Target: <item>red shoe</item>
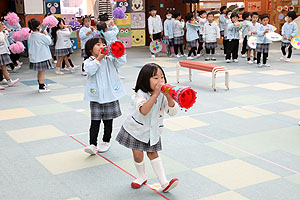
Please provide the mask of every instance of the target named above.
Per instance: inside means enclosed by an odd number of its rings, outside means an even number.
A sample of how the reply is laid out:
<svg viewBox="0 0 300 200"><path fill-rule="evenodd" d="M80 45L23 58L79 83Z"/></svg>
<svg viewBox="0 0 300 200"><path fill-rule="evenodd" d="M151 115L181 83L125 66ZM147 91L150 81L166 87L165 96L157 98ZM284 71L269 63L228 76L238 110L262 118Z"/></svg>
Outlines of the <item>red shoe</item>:
<svg viewBox="0 0 300 200"><path fill-rule="evenodd" d="M174 188L175 187L176 187L179 182L179 179L175 178L173 178L169 183L169 185L165 188L163 190L164 193L168 192Z"/></svg>
<svg viewBox="0 0 300 200"><path fill-rule="evenodd" d="M142 185L146 184L147 180L146 180L141 184L139 184L135 182L132 182L131 185L132 188L137 189L141 187Z"/></svg>

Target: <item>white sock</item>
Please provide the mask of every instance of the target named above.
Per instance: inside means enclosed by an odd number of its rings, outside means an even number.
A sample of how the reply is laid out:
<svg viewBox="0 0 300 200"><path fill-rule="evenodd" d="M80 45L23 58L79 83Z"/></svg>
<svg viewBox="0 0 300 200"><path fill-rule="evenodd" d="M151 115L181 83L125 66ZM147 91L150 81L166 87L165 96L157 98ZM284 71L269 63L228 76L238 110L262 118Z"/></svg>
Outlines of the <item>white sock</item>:
<svg viewBox="0 0 300 200"><path fill-rule="evenodd" d="M164 189L164 188L168 186L169 183L166 177L162 162L159 156L158 158L156 158L150 161L153 169L158 178L162 188Z"/></svg>
<svg viewBox="0 0 300 200"><path fill-rule="evenodd" d="M139 184L140 185L145 182L147 178L146 175L145 169L145 165L144 161L143 161L139 163L138 163L134 161L135 166L138 174L138 176L136 180L134 182Z"/></svg>

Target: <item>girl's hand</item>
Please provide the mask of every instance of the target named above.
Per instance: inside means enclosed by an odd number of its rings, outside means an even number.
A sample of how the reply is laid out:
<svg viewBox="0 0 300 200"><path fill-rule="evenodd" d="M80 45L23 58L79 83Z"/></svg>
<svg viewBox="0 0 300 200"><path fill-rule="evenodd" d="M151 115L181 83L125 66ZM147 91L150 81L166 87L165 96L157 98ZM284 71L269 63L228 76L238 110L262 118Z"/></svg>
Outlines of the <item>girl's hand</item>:
<svg viewBox="0 0 300 200"><path fill-rule="evenodd" d="M43 34L48 35L48 33L46 29L45 31L44 29Z"/></svg>
<svg viewBox="0 0 300 200"><path fill-rule="evenodd" d="M283 35L283 38L286 39L287 39L286 35Z"/></svg>
<svg viewBox="0 0 300 200"><path fill-rule="evenodd" d="M101 53L102 49L101 48L97 58L96 59L100 62L105 56L106 55Z"/></svg>
<svg viewBox="0 0 300 200"><path fill-rule="evenodd" d="M161 91L161 86L162 88L163 83L160 82L156 84L153 94L154 95L157 97L158 97Z"/></svg>
<svg viewBox="0 0 300 200"><path fill-rule="evenodd" d="M153 40L153 36L154 35L150 34L150 39Z"/></svg>
<svg viewBox="0 0 300 200"><path fill-rule="evenodd" d="M290 36L288 40L292 41L290 40L292 40L292 36Z"/></svg>
<svg viewBox="0 0 300 200"><path fill-rule="evenodd" d="M251 35L257 34L257 32L255 31L251 33L253 34Z"/></svg>
<svg viewBox="0 0 300 200"><path fill-rule="evenodd" d="M92 31L90 31L85 34L88 35L92 33Z"/></svg>

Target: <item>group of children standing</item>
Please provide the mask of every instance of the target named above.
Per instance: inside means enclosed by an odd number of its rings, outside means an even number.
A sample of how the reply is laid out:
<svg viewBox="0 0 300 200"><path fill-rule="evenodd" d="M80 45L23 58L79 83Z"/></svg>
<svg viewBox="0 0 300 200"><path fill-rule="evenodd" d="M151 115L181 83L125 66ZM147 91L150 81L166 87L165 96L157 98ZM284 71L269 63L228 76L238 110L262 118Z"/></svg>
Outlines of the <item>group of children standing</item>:
<svg viewBox="0 0 300 200"><path fill-rule="evenodd" d="M250 13L245 11L242 15L243 23L239 22L239 14L228 10L226 6L220 8L219 24L215 23L214 14L203 10L192 13L186 13L185 20L181 19L181 14L177 11L167 11L163 29L161 19L157 14L156 7L150 7L149 11L150 15L148 22L148 27L151 39L155 40L159 40L164 33L170 47L174 46L175 57L179 58L185 55L183 52L184 34L186 29L186 39L189 50L187 57L188 61L200 57L203 53L203 47L205 47L205 61L216 60L215 55L215 50L218 45L217 40L223 37L223 44L225 60L227 63L234 62L238 62L238 52L240 40L240 31L243 39L242 51L241 52L243 58L247 56L247 63L250 64L257 63L258 67L266 66L270 68L270 64L267 63L268 58L269 46L273 42L266 38L266 33L274 32L273 26L269 24L269 16L265 14L260 15L256 12ZM280 60L290 61L292 53L291 39L298 33L297 25L294 21L297 16L294 11L290 11L285 18L286 22L282 28L282 32L281 33L283 37L281 49L283 56ZM257 36L257 45L255 49L250 47L247 42L250 36ZM251 55L251 51L253 51L253 61L250 59ZM178 52L178 48L180 48L180 55ZM288 56L286 57L286 51L288 51ZM153 53L151 57L156 57Z"/></svg>

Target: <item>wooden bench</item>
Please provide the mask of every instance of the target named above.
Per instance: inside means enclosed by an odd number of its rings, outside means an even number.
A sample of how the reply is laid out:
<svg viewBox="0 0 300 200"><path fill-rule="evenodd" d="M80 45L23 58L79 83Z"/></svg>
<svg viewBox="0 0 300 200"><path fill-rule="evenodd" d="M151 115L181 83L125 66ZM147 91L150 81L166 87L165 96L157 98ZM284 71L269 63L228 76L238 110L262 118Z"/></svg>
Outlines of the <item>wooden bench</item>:
<svg viewBox="0 0 300 200"><path fill-rule="evenodd" d="M189 80L192 81L192 74L191 70L194 69L208 72L212 72L212 87L215 92L216 90L216 74L219 72L225 72L225 85L228 90L229 88L229 72L228 72L226 67L212 64L198 62L196 61L179 61L177 64L177 68L176 73L177 81L179 84L180 67L190 68L189 69Z"/></svg>

